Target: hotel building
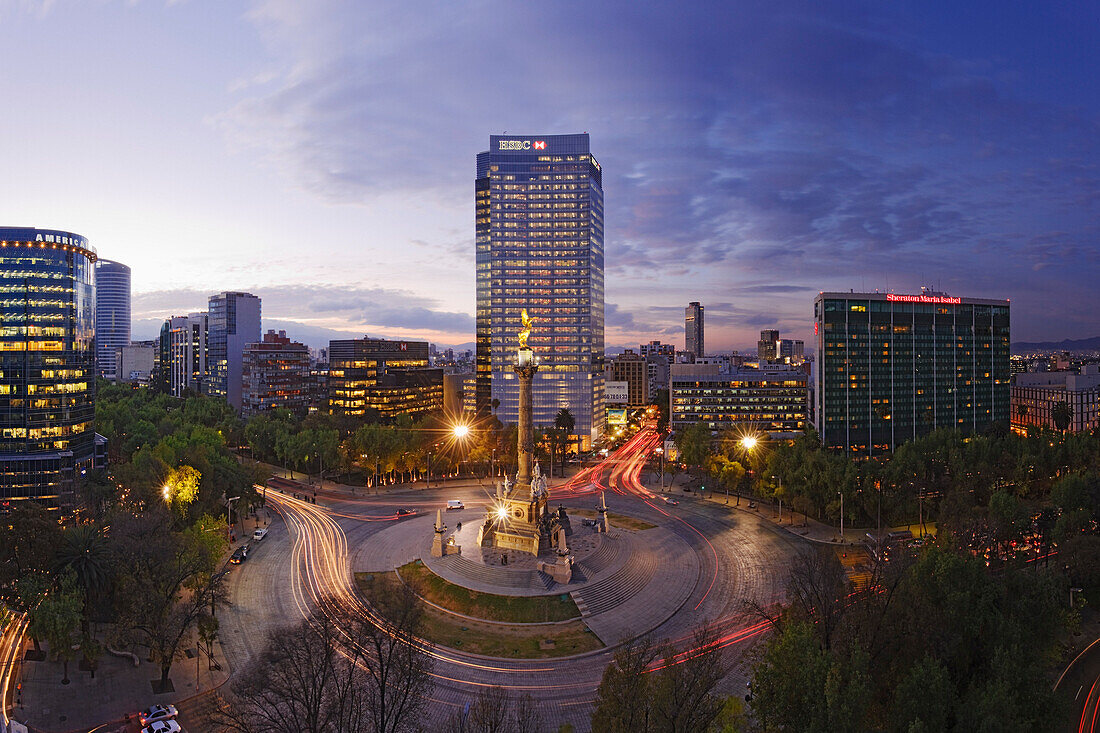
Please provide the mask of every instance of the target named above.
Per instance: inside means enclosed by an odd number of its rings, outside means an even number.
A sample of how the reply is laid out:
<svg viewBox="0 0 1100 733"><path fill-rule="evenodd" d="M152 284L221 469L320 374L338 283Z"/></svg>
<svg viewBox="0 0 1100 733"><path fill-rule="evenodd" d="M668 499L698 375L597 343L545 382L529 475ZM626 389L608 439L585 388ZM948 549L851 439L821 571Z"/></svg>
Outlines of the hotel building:
<svg viewBox="0 0 1100 733"><path fill-rule="evenodd" d="M308 347L301 343L291 341L283 331L268 330L261 342L249 344L245 349L242 361L242 415L247 416L273 409L286 409L303 416L308 412L311 397L310 390L311 363Z"/></svg>
<svg viewBox="0 0 1100 733"><path fill-rule="evenodd" d="M968 432L984 429L994 423L1009 424L1010 385L1009 364L1010 320L1009 301L963 298L925 291L914 296L889 293L820 293L814 304L817 357L815 364L815 421L823 446L864 457L888 453L902 443L944 426Z"/></svg>
<svg viewBox="0 0 1100 733"><path fill-rule="evenodd" d="M28 228L0 228L0 447L0 501L37 500L54 509L73 503L78 477L97 464L98 441L94 429L96 361L95 344L95 252L82 236L62 231Z"/></svg>
<svg viewBox="0 0 1100 733"><path fill-rule="evenodd" d="M603 430L604 270L604 239L602 170L590 151L588 134L490 136L489 150L478 154L475 187L476 278L476 400L479 411L492 410L503 423L518 423L519 380L512 370L523 308L536 320L529 343L540 362L533 386L533 423L537 426L551 426L560 408L568 408L575 419L575 432L583 448L591 445Z"/></svg>

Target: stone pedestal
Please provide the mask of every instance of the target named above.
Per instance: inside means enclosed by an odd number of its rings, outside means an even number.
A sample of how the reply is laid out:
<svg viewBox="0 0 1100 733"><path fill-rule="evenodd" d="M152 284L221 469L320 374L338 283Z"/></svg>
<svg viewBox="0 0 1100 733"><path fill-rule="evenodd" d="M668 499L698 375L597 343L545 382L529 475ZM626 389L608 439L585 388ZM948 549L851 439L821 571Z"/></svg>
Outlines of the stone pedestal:
<svg viewBox="0 0 1100 733"><path fill-rule="evenodd" d="M601 502L598 508L598 516L596 526L597 532L608 532L610 528L608 513L605 496L603 492L601 492Z"/></svg>
<svg viewBox="0 0 1100 733"><path fill-rule="evenodd" d="M434 527L434 534L431 551L431 556L436 557L442 557L451 554L461 554L461 547L455 544L453 538L448 541L444 541L444 535L446 531L446 525L443 523L441 510L437 510L437 518Z"/></svg>

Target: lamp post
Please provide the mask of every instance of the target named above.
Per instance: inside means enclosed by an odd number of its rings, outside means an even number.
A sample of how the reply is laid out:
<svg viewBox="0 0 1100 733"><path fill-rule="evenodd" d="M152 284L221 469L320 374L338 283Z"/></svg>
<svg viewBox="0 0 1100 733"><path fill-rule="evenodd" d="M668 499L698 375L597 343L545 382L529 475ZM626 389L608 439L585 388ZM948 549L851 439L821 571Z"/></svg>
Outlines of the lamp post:
<svg viewBox="0 0 1100 733"><path fill-rule="evenodd" d="M427 454L427 468L426 483L425 487L426 489L430 488L431 470L431 459L432 453L429 451Z"/></svg>
<svg viewBox="0 0 1100 733"><path fill-rule="evenodd" d="M840 537L842 544L844 540L844 497L843 493L838 491L838 495L840 498Z"/></svg>
<svg viewBox="0 0 1100 733"><path fill-rule="evenodd" d="M237 497L228 498L226 501L227 511L229 522L229 526L227 529L231 536L233 524L232 517L232 506L234 502L240 499L238 495Z"/></svg>

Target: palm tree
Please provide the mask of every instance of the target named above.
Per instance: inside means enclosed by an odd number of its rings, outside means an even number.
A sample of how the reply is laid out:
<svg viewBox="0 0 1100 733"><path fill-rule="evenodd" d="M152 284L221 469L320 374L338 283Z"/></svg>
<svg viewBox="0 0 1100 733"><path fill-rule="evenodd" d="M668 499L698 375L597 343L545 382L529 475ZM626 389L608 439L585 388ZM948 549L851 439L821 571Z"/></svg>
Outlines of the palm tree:
<svg viewBox="0 0 1100 733"><path fill-rule="evenodd" d="M554 424L557 429L561 430L565 437L561 445L561 474L563 478L565 474L565 468L566 440L568 440L568 436L572 435L576 424L575 419L568 408L561 407L556 415Z"/></svg>
<svg viewBox="0 0 1100 733"><path fill-rule="evenodd" d="M1065 400L1057 402L1053 407L1051 415L1056 429L1063 433L1067 430L1071 423L1073 418L1073 411L1071 407Z"/></svg>
<svg viewBox="0 0 1100 733"><path fill-rule="evenodd" d="M70 527L63 532L60 545L57 551L56 561L60 570L71 570L83 595L83 625L87 626L88 610L92 600L96 599L109 584L111 559L106 537L102 529L94 524L79 524Z"/></svg>

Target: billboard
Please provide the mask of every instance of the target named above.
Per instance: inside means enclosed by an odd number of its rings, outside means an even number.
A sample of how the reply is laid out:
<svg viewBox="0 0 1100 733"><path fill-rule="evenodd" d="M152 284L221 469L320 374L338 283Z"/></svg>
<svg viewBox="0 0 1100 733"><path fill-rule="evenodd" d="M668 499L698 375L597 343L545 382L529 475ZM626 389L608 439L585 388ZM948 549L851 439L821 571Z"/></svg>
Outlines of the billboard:
<svg viewBox="0 0 1100 733"><path fill-rule="evenodd" d="M628 382L624 381L605 381L605 404L627 404L629 397Z"/></svg>
<svg viewBox="0 0 1100 733"><path fill-rule="evenodd" d="M607 408L607 424L610 425L621 426L626 424L627 420L627 410L624 408Z"/></svg>

